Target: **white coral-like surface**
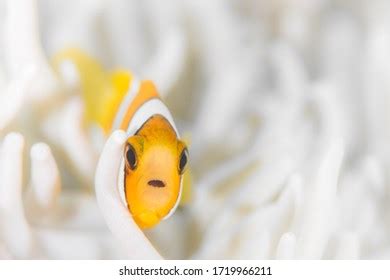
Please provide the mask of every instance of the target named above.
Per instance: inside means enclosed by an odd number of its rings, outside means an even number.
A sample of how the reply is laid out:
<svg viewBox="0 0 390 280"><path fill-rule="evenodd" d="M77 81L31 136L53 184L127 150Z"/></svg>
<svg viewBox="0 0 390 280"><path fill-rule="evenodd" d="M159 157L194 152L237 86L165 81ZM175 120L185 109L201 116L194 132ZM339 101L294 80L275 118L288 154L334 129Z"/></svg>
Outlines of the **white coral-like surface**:
<svg viewBox="0 0 390 280"><path fill-rule="evenodd" d="M0 258L5 259L158 259L162 258L187 259L390 259L389 197L390 161L390 16L389 1L306 0L216 1L197 0L183 1L124 0L102 1L2 0L0 7ZM118 174L125 135L122 131L114 131L104 144L97 141L83 123L83 105L80 95L79 79L71 64L63 64L58 74L51 67L51 56L68 46L77 46L100 59L108 69L118 66L130 69L140 77L154 80L182 132L190 141L192 192L190 202L155 228L144 232L139 229L122 203L117 190Z"/></svg>

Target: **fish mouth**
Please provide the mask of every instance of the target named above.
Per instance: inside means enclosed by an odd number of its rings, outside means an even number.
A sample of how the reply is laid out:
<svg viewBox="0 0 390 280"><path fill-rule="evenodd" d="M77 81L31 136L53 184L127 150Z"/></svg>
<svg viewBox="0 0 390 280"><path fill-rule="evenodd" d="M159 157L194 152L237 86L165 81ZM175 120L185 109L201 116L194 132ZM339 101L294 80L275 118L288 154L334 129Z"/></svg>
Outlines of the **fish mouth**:
<svg viewBox="0 0 390 280"><path fill-rule="evenodd" d="M161 180L149 180L148 182L148 186L149 185L153 187L161 188L166 186L165 182L164 182Z"/></svg>

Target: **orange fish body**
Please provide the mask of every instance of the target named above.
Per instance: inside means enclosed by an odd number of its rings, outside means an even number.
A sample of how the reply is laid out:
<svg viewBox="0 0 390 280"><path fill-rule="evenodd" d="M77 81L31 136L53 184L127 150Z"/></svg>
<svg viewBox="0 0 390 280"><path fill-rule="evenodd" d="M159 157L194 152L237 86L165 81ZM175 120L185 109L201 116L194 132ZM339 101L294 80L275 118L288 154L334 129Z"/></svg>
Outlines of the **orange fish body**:
<svg viewBox="0 0 390 280"><path fill-rule="evenodd" d="M77 69L80 78L81 90L85 106L87 123L97 124L107 137L113 130L120 129L126 131L128 136L119 177L119 190L123 202L128 208L137 224L143 228L150 228L167 218L174 212L180 202L183 186L182 182L188 159L188 153L186 145L180 138L179 134L169 110L161 100L154 84L150 81L140 81L129 72L121 70L106 73L95 60L77 49L67 49L57 55L54 61L58 70L64 61L71 61Z"/></svg>

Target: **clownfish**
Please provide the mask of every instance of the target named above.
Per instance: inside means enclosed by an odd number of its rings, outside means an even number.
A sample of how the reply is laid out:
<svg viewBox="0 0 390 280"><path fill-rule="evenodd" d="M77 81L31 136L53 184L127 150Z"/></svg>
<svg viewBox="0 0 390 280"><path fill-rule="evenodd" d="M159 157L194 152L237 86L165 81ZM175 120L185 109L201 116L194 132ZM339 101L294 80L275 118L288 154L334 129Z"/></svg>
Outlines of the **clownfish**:
<svg viewBox="0 0 390 280"><path fill-rule="evenodd" d="M181 138L173 120L171 113L161 99L153 82L148 80L139 80L131 72L121 69L110 72L106 72L96 60L78 49L72 48L59 52L54 59L54 67L58 70L64 62L71 62L78 74L85 110L85 120L87 124L96 124L107 137L113 130L120 129L126 131L128 136L123 155L122 164L119 176L119 191L123 202L130 212L135 222L142 228L150 228L172 215L179 204L183 190L183 179L188 163L189 158L187 145Z"/></svg>

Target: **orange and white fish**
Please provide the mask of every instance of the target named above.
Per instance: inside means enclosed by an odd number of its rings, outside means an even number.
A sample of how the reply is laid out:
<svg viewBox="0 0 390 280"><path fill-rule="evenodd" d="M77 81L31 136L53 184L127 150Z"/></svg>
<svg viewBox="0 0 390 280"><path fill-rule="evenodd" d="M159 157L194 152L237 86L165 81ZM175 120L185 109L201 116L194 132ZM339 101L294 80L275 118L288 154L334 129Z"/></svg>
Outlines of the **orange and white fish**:
<svg viewBox="0 0 390 280"><path fill-rule="evenodd" d="M180 201L183 188L183 176L188 163L188 150L186 145L181 139L170 112L160 98L155 86L152 81L141 81L128 71L120 70L106 72L97 61L78 49L67 49L56 55L54 62L57 70L64 61L72 62L78 72L85 109L85 117L87 124L97 124L107 137L113 130L121 129L127 132L128 137L124 152L124 157L121 170L123 178L119 185L121 197L138 225L143 228L150 228L172 215Z"/></svg>

